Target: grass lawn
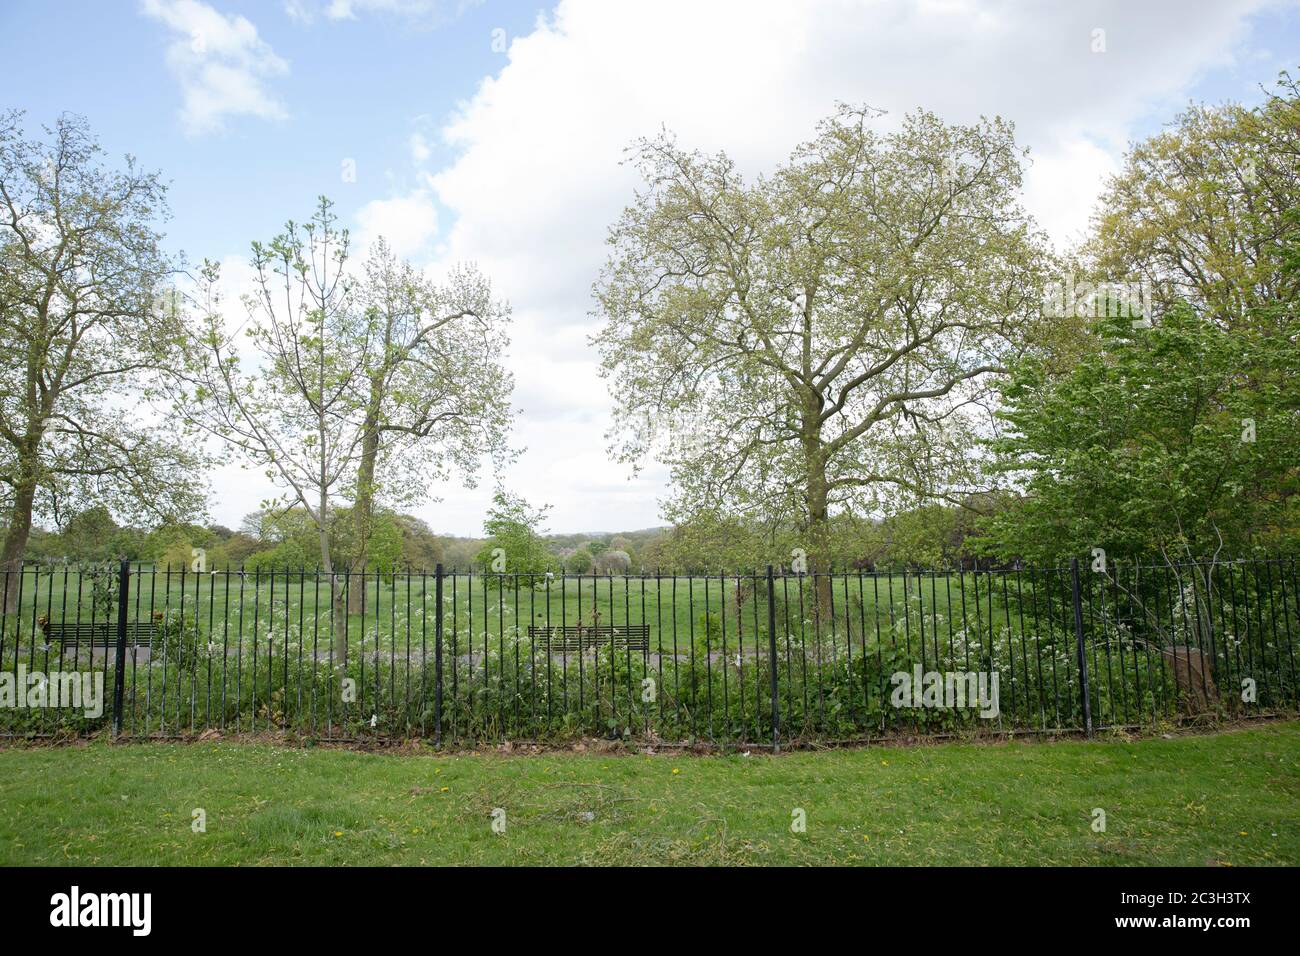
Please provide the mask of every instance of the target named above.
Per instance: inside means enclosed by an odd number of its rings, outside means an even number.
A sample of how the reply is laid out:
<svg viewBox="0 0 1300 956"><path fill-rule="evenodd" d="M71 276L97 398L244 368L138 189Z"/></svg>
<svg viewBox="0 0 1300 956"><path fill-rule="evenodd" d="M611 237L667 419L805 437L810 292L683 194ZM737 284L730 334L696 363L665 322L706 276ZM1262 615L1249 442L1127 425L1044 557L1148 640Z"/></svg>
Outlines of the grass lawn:
<svg viewBox="0 0 1300 956"><path fill-rule="evenodd" d="M226 742L0 749L0 864L587 864L1009 864L1264 865L1300 863L1300 722L1262 724L1216 735L1119 741L950 745L759 756L613 755L592 753L415 755L366 753ZM794 808L806 811L806 833L790 832ZM206 810L206 833L192 832L193 809ZM493 809L505 809L506 833L492 832ZM1105 833L1092 830L1094 807L1106 812Z"/></svg>
<svg viewBox="0 0 1300 956"><path fill-rule="evenodd" d="M701 577L557 578L550 588L486 588L491 576L445 578L444 627L461 645L515 627L586 623L648 624L652 648L683 653L703 638L703 620L710 614L724 616L730 646L752 644L758 628L767 626L763 580L743 577L740 604L736 604L736 578ZM295 647L301 632L305 649L326 652L331 642L330 587L326 575L258 572L199 575L144 569L132 575L129 618L143 621L164 610L192 615L203 640L230 647L258 632L292 633ZM1027 599L1045 586L1046 576L996 581L991 594L987 575L928 574L923 581L914 576L852 573L833 577L834 632L888 630L892 616L922 615L925 628L945 626L948 615L981 633L994 621L1007 624L1003 587L1013 596L1018 582ZM430 641L434 626L435 578L417 573L379 580L374 574L365 576L367 613L348 616L350 646L375 648L403 650L409 637L418 655L422 637ZM29 655L39 616L53 621L90 623L116 619L115 605L94 605L92 577L68 570L29 571L24 574L19 612L3 615L4 649ZM776 583L778 599L788 603L790 620L781 624L799 634L801 614L811 616L811 592L801 602L797 581L783 578ZM755 604L755 587L763 599Z"/></svg>

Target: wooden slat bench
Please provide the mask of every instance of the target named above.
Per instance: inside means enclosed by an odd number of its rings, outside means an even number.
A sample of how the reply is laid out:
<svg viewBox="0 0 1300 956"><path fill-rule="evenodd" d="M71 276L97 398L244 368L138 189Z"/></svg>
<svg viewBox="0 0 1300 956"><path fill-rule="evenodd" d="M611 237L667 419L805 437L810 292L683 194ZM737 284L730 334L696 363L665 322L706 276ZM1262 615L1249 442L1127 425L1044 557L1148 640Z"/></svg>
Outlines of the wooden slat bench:
<svg viewBox="0 0 1300 956"><path fill-rule="evenodd" d="M41 622L40 626L49 641L59 643L61 651L72 645L89 645L92 649L116 647L117 640L117 622ZM127 622L126 629L127 646L150 647L157 634L157 626L155 621Z"/></svg>
<svg viewBox="0 0 1300 956"><path fill-rule="evenodd" d="M538 648L545 649L548 641L552 653L569 652L580 653L611 646L611 641L615 647L644 652L648 650L649 626L645 624L618 625L600 624L596 625L555 625L549 628L543 625L529 625L528 637L535 641Z"/></svg>

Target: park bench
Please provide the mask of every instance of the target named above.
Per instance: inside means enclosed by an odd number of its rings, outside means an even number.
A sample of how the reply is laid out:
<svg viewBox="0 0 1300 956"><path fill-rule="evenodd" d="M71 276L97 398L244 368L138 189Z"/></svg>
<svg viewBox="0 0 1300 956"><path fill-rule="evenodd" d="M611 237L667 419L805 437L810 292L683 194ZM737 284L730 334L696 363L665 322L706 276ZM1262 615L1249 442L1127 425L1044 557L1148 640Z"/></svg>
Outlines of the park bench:
<svg viewBox="0 0 1300 956"><path fill-rule="evenodd" d="M645 624L621 625L600 624L596 625L554 625L549 628L543 625L529 625L528 636L539 647L546 647L547 639L552 653L567 652L579 653L611 646L643 652L648 651L649 635L649 626Z"/></svg>
<svg viewBox="0 0 1300 956"><path fill-rule="evenodd" d="M115 647L117 642L117 626L115 622L49 622L42 620L40 626L48 641L59 643L62 652L70 645L88 645L93 649ZM157 625L155 621L128 622L126 626L127 646L150 647L157 634Z"/></svg>

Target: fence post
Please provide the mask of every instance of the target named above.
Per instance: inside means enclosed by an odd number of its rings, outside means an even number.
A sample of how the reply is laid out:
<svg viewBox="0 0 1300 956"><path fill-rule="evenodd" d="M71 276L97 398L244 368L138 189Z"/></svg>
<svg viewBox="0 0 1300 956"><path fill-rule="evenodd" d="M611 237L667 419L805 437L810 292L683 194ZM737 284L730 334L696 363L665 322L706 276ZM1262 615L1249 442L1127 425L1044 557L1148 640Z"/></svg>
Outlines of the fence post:
<svg viewBox="0 0 1300 956"><path fill-rule="evenodd" d="M128 560L121 560L119 568L117 628L116 629L116 657L114 681L114 699L113 734L115 738L121 735L123 717L124 697L124 671L126 651L127 621L129 603L130 567Z"/></svg>
<svg viewBox="0 0 1300 956"><path fill-rule="evenodd" d="M442 654L443 636L443 564L437 563L435 571L435 735L435 745L440 747L442 742L442 712L443 672Z"/></svg>
<svg viewBox="0 0 1300 956"><path fill-rule="evenodd" d="M773 753L779 752L779 700L777 666L775 597L773 566L767 565L767 577L770 686L772 713L772 731Z"/></svg>
<svg viewBox="0 0 1300 956"><path fill-rule="evenodd" d="M1090 694L1085 645L1078 557L1073 557L1071 563L1072 597L1081 693L1086 735L1092 737L1092 722L1090 710Z"/></svg>

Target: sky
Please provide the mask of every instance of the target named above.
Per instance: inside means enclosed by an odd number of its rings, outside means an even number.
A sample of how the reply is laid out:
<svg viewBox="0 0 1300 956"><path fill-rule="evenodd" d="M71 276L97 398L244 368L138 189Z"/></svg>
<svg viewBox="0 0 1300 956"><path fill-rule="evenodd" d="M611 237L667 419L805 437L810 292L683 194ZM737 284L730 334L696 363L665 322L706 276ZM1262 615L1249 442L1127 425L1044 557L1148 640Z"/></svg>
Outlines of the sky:
<svg viewBox="0 0 1300 956"><path fill-rule="evenodd" d="M247 281L248 246L311 214L317 195L331 196L359 251L381 234L403 255L435 276L457 262L476 262L513 309L512 344L505 361L516 377L514 445L523 452L502 475L484 471L475 490L454 483L432 487L419 513L437 533L474 535L498 483L552 509L548 528L557 532L630 530L658 525L668 474L652 461L634 475L606 454L611 398L587 339L600 325L590 290L606 255L605 236L638 184L620 159L631 140L669 128L684 146L728 153L748 177L773 169L842 101L886 109L881 128L921 106L954 123L997 114L1016 123L1018 142L1030 148L1024 203L1063 248L1082 237L1106 176L1118 170L1128 143L1156 132L1190 101L1256 103L1281 69L1300 69L1300 0L1163 0L1102 2L811 0L562 0L551 5L488 0L3 0L0 7L0 108L22 108L33 133L65 110L85 115L111 158L130 153L170 182L167 246L190 262L221 261L230 302ZM212 472L211 519L232 527L276 491L259 473L231 464Z"/></svg>

